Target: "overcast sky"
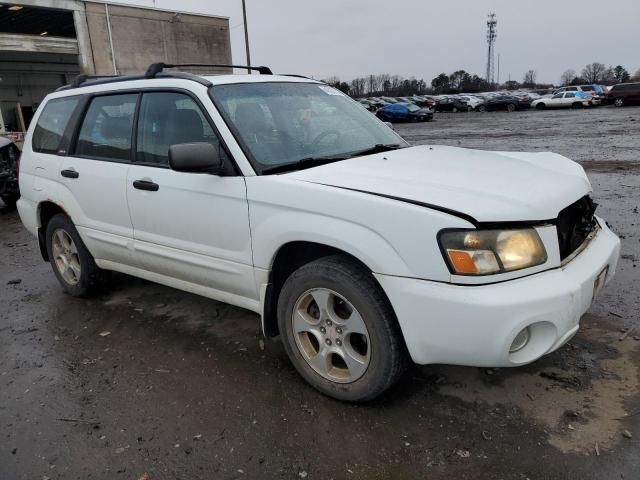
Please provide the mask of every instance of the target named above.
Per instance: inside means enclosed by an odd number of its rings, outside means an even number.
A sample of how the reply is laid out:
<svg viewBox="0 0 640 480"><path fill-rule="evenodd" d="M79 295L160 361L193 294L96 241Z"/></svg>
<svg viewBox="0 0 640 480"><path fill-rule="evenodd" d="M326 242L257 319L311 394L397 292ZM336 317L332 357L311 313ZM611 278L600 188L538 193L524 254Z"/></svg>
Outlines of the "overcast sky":
<svg viewBox="0 0 640 480"><path fill-rule="evenodd" d="M640 0L617 0L612 3L601 0L539 0L532 2L521 0L459 0L455 1L409 0L247 0L252 63L269 65L276 72L302 74L319 78L338 76L344 80L373 73L387 73L430 80L439 73L463 69L483 76L486 69L486 15L495 11L498 21L496 52L500 54L500 81L510 78L521 82L525 70L537 70L537 82L558 83L563 70L571 68L579 72L588 63L595 61L614 66L620 63L632 73L640 68ZM241 63L245 60L241 0L119 0L125 3L226 16L230 17L233 60Z"/></svg>

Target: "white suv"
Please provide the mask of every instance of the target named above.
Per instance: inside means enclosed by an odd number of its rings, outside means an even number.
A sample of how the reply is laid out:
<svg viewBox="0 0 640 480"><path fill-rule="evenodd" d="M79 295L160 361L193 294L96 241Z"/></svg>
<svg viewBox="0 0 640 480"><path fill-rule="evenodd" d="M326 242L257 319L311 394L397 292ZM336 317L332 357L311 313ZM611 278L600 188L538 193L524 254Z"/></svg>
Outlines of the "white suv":
<svg viewBox="0 0 640 480"><path fill-rule="evenodd" d="M122 272L242 307L260 314L265 335L281 337L287 353L300 374L318 390L342 400L361 401L373 398L393 384L411 360L419 364L443 363L491 367L523 366L562 346L577 332L579 320L600 288L613 276L619 253L619 240L594 213L590 184L580 165L553 153L485 152L442 146L409 146L395 132L348 97L325 84L304 78L272 75L263 67L260 75L199 76L165 72L161 63L142 76L92 80L82 78L45 98L35 115L25 141L21 161L19 213L26 228L38 237L43 258L49 261L64 290L79 297L93 293L105 284L109 271Z"/></svg>

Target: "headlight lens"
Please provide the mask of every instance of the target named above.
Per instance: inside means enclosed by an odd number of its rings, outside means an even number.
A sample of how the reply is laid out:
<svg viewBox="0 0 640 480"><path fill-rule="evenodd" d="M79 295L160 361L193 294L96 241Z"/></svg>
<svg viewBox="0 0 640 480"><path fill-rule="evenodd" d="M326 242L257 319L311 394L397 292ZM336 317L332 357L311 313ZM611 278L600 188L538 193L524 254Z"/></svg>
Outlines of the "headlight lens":
<svg viewBox="0 0 640 480"><path fill-rule="evenodd" d="M522 269L545 263L547 259L546 250L536 230L532 228L507 230L466 230L444 231L439 234L439 239L446 261L453 273L460 275L483 275L501 273Z"/></svg>

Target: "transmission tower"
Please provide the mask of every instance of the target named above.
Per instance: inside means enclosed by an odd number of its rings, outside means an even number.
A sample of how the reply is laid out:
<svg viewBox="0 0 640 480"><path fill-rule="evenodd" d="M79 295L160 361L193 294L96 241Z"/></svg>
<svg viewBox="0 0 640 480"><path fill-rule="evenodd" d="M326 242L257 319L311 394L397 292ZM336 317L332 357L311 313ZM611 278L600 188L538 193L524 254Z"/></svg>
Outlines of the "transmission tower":
<svg viewBox="0 0 640 480"><path fill-rule="evenodd" d="M494 69L494 52L495 42L497 35L497 21L495 12L488 15L487 26L487 39L488 47L487 58L486 77L486 81L491 85L495 84Z"/></svg>

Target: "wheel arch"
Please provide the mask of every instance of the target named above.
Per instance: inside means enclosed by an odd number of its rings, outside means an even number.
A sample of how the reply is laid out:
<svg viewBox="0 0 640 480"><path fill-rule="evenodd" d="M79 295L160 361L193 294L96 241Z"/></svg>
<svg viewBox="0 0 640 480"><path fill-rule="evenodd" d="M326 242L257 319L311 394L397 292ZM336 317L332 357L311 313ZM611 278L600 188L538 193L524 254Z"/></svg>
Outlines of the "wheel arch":
<svg viewBox="0 0 640 480"><path fill-rule="evenodd" d="M38 230L37 231L38 242L41 255L44 261L49 261L49 258L46 245L46 231L49 221L56 215L61 213L69 216L65 209L61 206L53 201L48 200L39 203L37 209Z"/></svg>
<svg viewBox="0 0 640 480"><path fill-rule="evenodd" d="M265 336L272 337L279 335L277 316L277 303L281 289L288 277L296 270L306 264L324 257L338 255L349 259L368 271L373 271L368 265L354 254L330 245L309 241L290 241L279 248L274 254L269 275L269 280L264 293L262 312L262 326ZM380 284L375 280L388 303L391 304Z"/></svg>

